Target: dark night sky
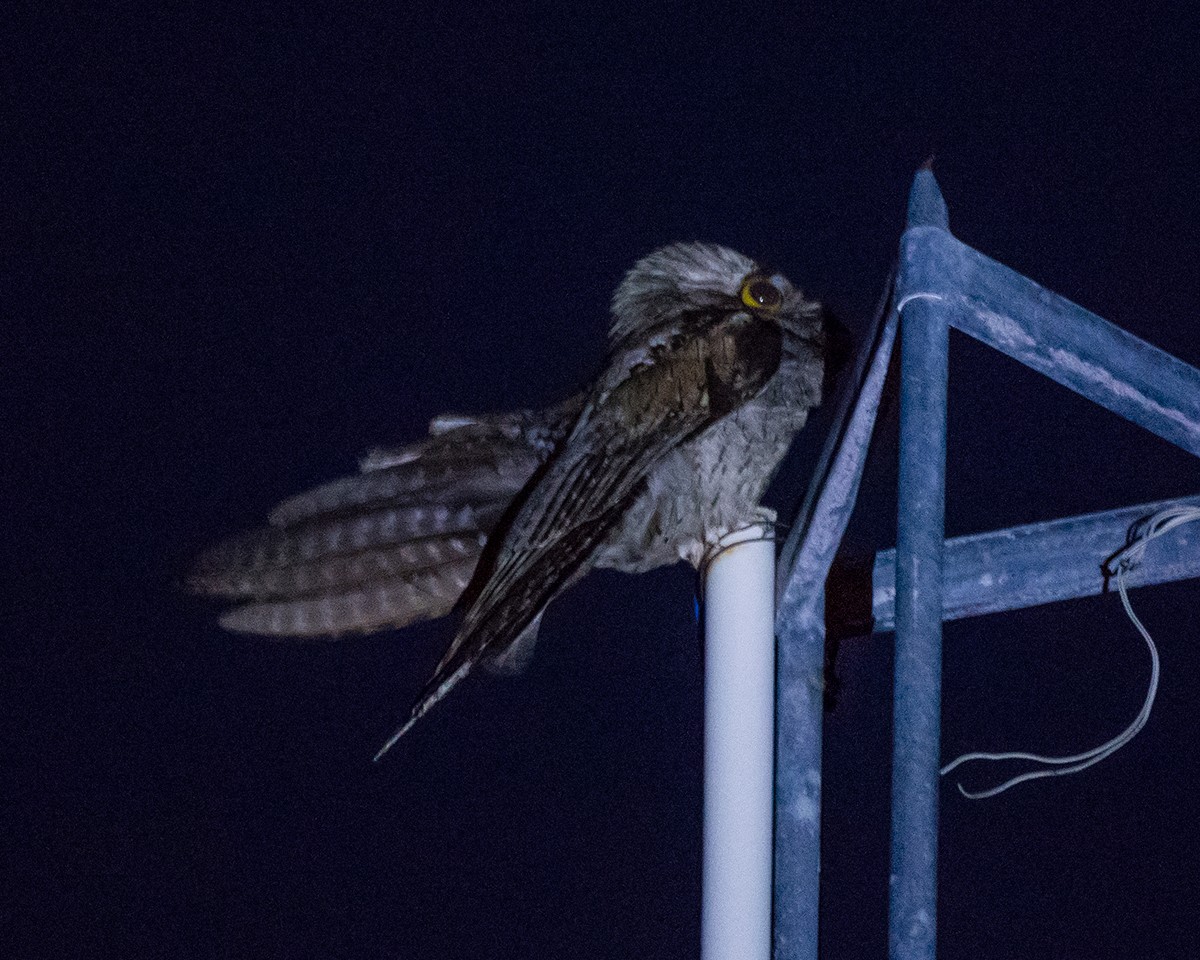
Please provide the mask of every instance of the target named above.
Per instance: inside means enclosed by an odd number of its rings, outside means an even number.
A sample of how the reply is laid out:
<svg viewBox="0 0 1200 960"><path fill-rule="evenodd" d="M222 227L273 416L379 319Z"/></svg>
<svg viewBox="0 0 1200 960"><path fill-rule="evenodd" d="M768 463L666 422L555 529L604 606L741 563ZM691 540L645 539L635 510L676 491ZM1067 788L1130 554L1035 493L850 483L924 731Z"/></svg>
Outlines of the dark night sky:
<svg viewBox="0 0 1200 960"><path fill-rule="evenodd" d="M550 609L532 672L517 680L472 679L378 766L368 760L427 677L449 635L446 623L334 644L280 645L222 634L212 609L171 587L189 556L212 539L258 522L281 497L345 472L372 443L418 436L433 413L550 404L585 381L601 363L608 297L625 268L663 242L704 238L767 259L862 330L893 260L911 175L932 153L959 238L1195 365L1200 41L1183 3L1003 15L958 4L793 6L788 10L425 4L350 13L295 4L206 4L183 16L127 7L6 13L0 75L15 121L4 123L2 260L4 508L0 955L16 957L696 957L699 937L700 677L689 570L591 577ZM1132 746L1077 778L1044 780L980 805L943 790L940 939L942 957L1193 957L1200 928L1194 882L1200 847L1197 590L1195 583L1140 591L1133 600L1161 647L1164 674L1156 713ZM947 529L962 533L1200 491L1196 461L958 335L952 354ZM944 751L1019 748L1072 752L1106 740L1136 712L1149 674L1145 651L1112 596L952 625L947 629ZM877 635L842 648L842 700L827 720L823 954L833 959L885 955L891 638ZM871 548L893 544L895 441L883 441L868 471L855 538ZM817 418L775 502L798 500L825 421Z"/></svg>

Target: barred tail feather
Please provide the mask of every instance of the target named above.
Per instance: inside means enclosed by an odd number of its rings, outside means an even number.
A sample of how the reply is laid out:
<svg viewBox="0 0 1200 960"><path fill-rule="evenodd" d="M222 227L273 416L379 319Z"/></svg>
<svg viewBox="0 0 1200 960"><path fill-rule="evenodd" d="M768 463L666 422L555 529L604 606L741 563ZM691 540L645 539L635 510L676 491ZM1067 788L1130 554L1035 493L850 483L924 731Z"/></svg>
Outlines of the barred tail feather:
<svg viewBox="0 0 1200 960"><path fill-rule="evenodd" d="M358 588L326 593L305 598L251 603L234 608L220 617L221 626L230 631L276 637L336 637L350 633L368 633L388 628L399 628L422 619L437 618L450 612L470 580L478 557L477 555L401 578L394 577L365 584Z"/></svg>
<svg viewBox="0 0 1200 960"><path fill-rule="evenodd" d="M314 522L295 528L264 528L221 543L200 556L185 581L191 592L231 598L267 599L293 597L431 569L469 557L477 558L487 536L508 505L504 500L450 508L435 506L390 508Z"/></svg>
<svg viewBox="0 0 1200 960"><path fill-rule="evenodd" d="M384 629L444 615L452 609L471 578L488 537L518 493L545 460L569 424L574 411L570 403L543 413L525 411L480 418L459 416L435 418L429 438L405 447L373 451L362 462L363 473L336 480L284 501L270 514L270 525L224 541L201 554L184 580L189 591L243 602L220 617L222 626L234 631L280 637L331 636Z"/></svg>

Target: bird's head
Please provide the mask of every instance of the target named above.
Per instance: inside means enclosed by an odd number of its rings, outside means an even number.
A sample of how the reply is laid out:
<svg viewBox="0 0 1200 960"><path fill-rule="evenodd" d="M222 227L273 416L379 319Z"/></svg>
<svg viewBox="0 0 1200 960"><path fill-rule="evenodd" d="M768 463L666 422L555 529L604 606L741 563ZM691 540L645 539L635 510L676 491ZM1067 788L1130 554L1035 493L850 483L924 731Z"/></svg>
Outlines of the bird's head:
<svg viewBox="0 0 1200 960"><path fill-rule="evenodd" d="M686 319L689 314L753 312L774 317L786 331L802 336L816 334L820 326L820 307L808 299L782 275L769 273L749 258L724 246L700 243L678 243L660 248L637 262L617 288L612 301L612 321L608 335L611 349L640 340L654 331Z"/></svg>

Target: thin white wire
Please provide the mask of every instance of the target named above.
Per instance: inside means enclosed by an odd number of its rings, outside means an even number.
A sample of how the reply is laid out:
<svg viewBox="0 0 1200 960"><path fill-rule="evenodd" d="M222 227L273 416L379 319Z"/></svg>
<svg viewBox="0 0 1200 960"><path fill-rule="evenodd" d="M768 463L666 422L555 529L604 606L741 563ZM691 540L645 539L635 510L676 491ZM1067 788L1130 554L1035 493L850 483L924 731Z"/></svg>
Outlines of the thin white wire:
<svg viewBox="0 0 1200 960"><path fill-rule="evenodd" d="M961 755L943 767L940 772L943 776L964 763L976 760L994 761L1023 760L1047 765L1055 768L1028 771L987 790L968 791L958 782L959 792L969 799L985 799L999 794L1020 783L1040 778L1073 774L1102 761L1126 744L1144 727L1149 718L1157 691L1160 675L1160 660L1151 635L1135 613L1128 597L1126 573L1142 560L1149 542L1183 524L1200 518L1200 506L1176 505L1159 511L1134 530L1128 545L1112 557L1106 567L1110 572L1114 569L1123 608L1145 642L1150 653L1152 669L1146 696L1141 709L1131 723L1119 734L1100 746L1074 755L1061 757L1046 756L1027 752L974 752Z"/></svg>

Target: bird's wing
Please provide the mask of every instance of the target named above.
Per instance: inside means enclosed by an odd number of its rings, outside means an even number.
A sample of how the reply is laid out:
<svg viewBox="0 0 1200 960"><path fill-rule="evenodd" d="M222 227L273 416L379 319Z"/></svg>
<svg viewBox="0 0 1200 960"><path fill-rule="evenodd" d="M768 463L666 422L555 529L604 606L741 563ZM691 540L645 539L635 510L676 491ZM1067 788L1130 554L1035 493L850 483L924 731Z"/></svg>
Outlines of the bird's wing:
<svg viewBox="0 0 1200 960"><path fill-rule="evenodd" d="M324 485L284 501L270 515L271 525L220 543L199 556L184 581L189 591L243 601L220 618L229 630L281 637L329 636L397 627L450 612L469 582L489 533L573 422L583 401L580 397L544 412L525 411L486 417L439 417L432 422L428 439L404 447L373 451L362 462L363 472Z"/></svg>
<svg viewBox="0 0 1200 960"><path fill-rule="evenodd" d="M602 381L506 531L488 580L404 727L388 742L388 747L455 684L483 654L496 658L529 627L552 597L583 570L656 463L669 452L757 394L780 366L781 331L775 323L742 313L706 324L695 321L690 329L653 348L613 384Z"/></svg>

